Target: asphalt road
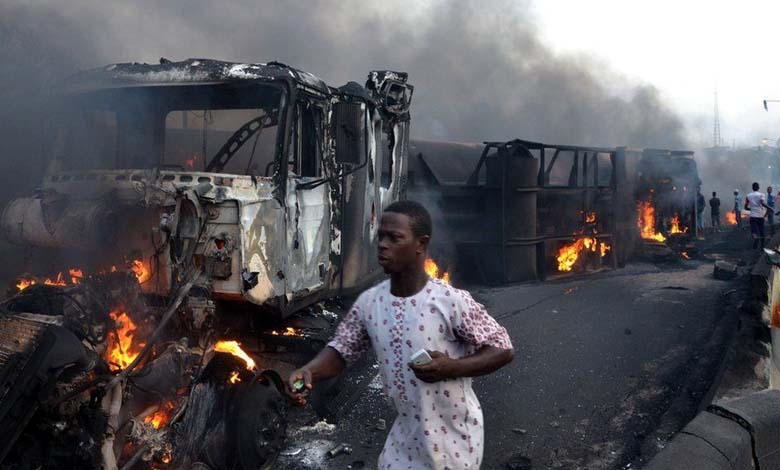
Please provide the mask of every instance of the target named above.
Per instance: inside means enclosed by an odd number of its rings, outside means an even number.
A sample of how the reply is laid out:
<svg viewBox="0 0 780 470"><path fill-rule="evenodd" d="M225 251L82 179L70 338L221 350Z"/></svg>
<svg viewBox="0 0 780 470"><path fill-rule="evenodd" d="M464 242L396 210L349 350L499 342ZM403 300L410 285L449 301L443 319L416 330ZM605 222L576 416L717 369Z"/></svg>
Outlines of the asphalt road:
<svg viewBox="0 0 780 470"><path fill-rule="evenodd" d="M508 330L516 348L515 362L494 374L477 380L475 386L483 406L486 423L485 469L601 469L634 468L693 416L709 391L736 323L735 309L728 309L731 284L713 279L711 262L693 260L670 265L635 264L619 270L573 279L471 291ZM334 468L373 468L386 434L380 419L389 427L394 416L375 381L376 370L368 359L363 366L353 368L334 407L331 419L338 425L299 429L297 423L288 450L296 455L283 457L279 469ZM329 458L322 454L341 442L351 445L352 454ZM295 411L293 422L311 423L311 410Z"/></svg>

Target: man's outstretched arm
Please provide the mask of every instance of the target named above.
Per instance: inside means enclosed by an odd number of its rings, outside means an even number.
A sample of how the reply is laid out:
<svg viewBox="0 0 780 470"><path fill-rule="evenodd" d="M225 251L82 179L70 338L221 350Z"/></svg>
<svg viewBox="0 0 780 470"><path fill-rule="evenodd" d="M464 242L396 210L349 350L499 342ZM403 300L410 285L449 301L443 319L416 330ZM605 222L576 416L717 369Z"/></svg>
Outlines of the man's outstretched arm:
<svg viewBox="0 0 780 470"><path fill-rule="evenodd" d="M288 387L291 393L292 399L302 406L306 404L305 392L300 390L296 390L295 382L303 381L306 391L312 390L314 383L331 378L335 377L341 373L345 368L346 364L340 353L330 346L326 346L310 361L307 364L291 373L288 380Z"/></svg>

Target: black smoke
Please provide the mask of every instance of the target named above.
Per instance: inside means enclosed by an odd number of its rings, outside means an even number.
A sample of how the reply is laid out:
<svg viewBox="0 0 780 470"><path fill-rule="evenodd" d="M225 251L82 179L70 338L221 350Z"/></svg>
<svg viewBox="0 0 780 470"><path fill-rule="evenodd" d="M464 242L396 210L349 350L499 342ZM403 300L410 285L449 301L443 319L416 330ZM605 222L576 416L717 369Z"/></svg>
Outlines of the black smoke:
<svg viewBox="0 0 780 470"><path fill-rule="evenodd" d="M251 62L277 60L314 73L335 86L350 80L362 81L369 69L386 68L408 71L416 88L413 106L413 138L477 141L518 138L581 145L685 148L684 128L678 116L664 104L657 90L650 85L629 83L603 65L583 56L557 55L541 41L527 3L504 0L418 2L323 1L289 2L246 0L227 2L192 0L122 2L85 0L23 2L12 0L0 3L0 150L3 156L0 197L12 195L20 185L34 186L43 166L40 149L41 119L58 80L80 69L115 62L138 61L152 62L163 56L176 61L194 56Z"/></svg>

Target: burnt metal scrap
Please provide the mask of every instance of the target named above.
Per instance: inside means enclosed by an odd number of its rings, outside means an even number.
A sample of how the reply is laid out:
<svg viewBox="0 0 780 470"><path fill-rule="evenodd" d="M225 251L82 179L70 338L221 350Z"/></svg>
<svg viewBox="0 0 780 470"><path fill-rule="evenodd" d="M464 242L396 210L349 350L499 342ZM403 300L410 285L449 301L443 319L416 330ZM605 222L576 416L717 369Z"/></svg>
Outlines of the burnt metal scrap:
<svg viewBox="0 0 780 470"><path fill-rule="evenodd" d="M450 264L450 268L464 280L495 284L547 278L552 276L620 266L639 253L646 230L640 230L643 215L637 204L655 195L651 208L658 213L652 220L652 230L687 237L695 235L695 195L700 183L692 152L663 150L589 147L548 144L517 139L512 141L477 144L413 141L410 147L410 196L425 200L436 200L441 210L439 227L444 228L432 245Z"/></svg>
<svg viewBox="0 0 780 470"><path fill-rule="evenodd" d="M251 302L283 316L316 300L362 286L381 272L372 258L378 213L404 193L411 89L406 74L386 71L371 73L365 88L357 85L340 92L312 75L278 63L238 64L193 58L183 62L165 62L158 65L118 64L77 74L65 84L62 108L53 126L51 148L53 159L38 194L12 201L3 213L2 230L10 242L35 248L39 256L49 256L47 250L72 250L109 257L146 259L154 267L152 278L142 286L146 292L167 296L174 281L192 265L204 265L207 291L215 297Z"/></svg>
<svg viewBox="0 0 780 470"><path fill-rule="evenodd" d="M9 202L0 221L4 238L29 252L24 270L35 274L60 270L58 276L22 278L2 307L0 339L0 421L11 435L0 448L0 468L199 468L204 469L271 468L285 436L285 402L279 374L264 367L260 353L300 350L299 341L321 345L325 336L321 314L300 320L301 327L284 326L282 319L321 300L362 288L382 274L375 260L378 222L383 208L405 194L410 102L413 90L404 72L372 71L364 87L352 82L336 90L313 75L279 63L241 64L202 59L177 62L116 64L76 74L63 84L59 105L46 125L46 143L51 159L41 187L32 195ZM291 366L282 359L267 359L273 367Z"/></svg>

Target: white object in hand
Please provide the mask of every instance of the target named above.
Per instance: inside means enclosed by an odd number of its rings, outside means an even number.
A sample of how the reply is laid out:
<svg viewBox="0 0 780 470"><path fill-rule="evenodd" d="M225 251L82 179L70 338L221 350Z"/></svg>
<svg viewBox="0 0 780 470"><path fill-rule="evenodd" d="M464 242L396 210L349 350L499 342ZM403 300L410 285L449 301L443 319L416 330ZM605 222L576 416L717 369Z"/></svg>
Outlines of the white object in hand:
<svg viewBox="0 0 780 470"><path fill-rule="evenodd" d="M421 366L432 362L432 359L429 353L425 349L421 349L414 353L411 357L410 362L414 365Z"/></svg>

